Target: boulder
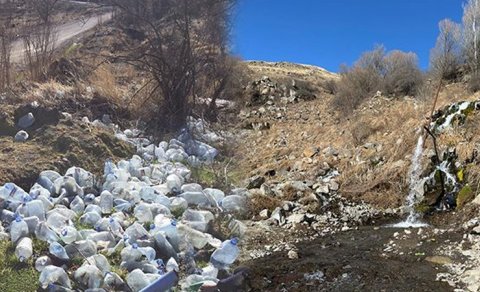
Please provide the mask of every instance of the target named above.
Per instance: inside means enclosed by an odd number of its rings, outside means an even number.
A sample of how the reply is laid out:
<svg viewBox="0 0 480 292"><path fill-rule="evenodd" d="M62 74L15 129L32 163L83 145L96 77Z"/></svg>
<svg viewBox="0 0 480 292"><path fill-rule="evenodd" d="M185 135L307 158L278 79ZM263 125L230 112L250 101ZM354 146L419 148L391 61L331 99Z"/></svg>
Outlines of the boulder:
<svg viewBox="0 0 480 292"><path fill-rule="evenodd" d="M251 178L250 177L247 187L247 189L257 189L261 187L265 181L265 177L261 176L255 176Z"/></svg>

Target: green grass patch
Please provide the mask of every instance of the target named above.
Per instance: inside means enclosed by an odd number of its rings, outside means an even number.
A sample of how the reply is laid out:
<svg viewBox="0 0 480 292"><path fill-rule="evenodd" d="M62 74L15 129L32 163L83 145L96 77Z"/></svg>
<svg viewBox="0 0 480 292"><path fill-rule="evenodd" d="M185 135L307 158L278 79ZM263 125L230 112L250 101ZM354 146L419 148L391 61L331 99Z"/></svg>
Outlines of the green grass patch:
<svg viewBox="0 0 480 292"><path fill-rule="evenodd" d="M225 162L216 162L212 165L205 165L200 167L196 167L191 169L191 177L192 181L201 185L206 188L210 187L225 190L229 189L232 186L238 186L244 176L244 174L230 165ZM225 169L227 170L225 175Z"/></svg>
<svg viewBox="0 0 480 292"><path fill-rule="evenodd" d="M457 202L457 208L462 208L467 202L471 201L474 197L474 193L471 188L470 185L465 185L460 191L457 195L456 204Z"/></svg>
<svg viewBox="0 0 480 292"><path fill-rule="evenodd" d="M23 263L18 260L15 255L15 247L13 243L9 241L0 241L0 291L5 292L16 292L20 291L25 292L36 291L39 287L39 274L34 267L34 262L32 258ZM37 241L34 241L34 251L36 254L35 245L39 248L43 248L43 245Z"/></svg>
<svg viewBox="0 0 480 292"><path fill-rule="evenodd" d="M208 266L209 263L205 261L197 261L197 263L196 263L198 268L202 269Z"/></svg>
<svg viewBox="0 0 480 292"><path fill-rule="evenodd" d="M217 179L217 177L212 169L205 167L198 167L196 168L192 168L191 172L192 170L191 176L194 181L199 184L205 187L211 187L216 183Z"/></svg>

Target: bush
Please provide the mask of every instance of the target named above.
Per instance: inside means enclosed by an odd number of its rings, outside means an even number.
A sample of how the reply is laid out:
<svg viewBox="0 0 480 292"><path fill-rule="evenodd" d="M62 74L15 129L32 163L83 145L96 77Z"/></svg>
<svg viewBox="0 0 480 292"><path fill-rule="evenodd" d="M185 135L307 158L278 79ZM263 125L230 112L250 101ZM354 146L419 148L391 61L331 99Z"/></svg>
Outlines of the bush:
<svg viewBox="0 0 480 292"><path fill-rule="evenodd" d="M337 81L333 79L326 80L328 81L323 82L322 86L325 90L328 93L334 95L337 93Z"/></svg>
<svg viewBox="0 0 480 292"><path fill-rule="evenodd" d="M376 76L367 70L361 68L355 67L347 71L341 73L341 78L337 85L337 92L333 102L334 107L346 114L352 112L360 103L371 95L374 89L378 86L376 83Z"/></svg>
<svg viewBox="0 0 480 292"><path fill-rule="evenodd" d="M423 82L423 76L418 66L418 62L416 54L410 52L408 53L396 50L391 52L384 58L385 74L383 82L383 91L388 94L396 96L403 95L415 95Z"/></svg>
<svg viewBox="0 0 480 292"><path fill-rule="evenodd" d="M413 53L406 53L399 51L393 51L387 54L382 46L378 46L372 51L363 54L353 67L343 67L340 72L341 77L336 86L336 96L333 102L334 107L346 114L350 113L366 99L370 97L377 91L382 91L389 95L397 96L408 95L414 95L421 86L423 82L423 76L417 64L417 56Z"/></svg>
<svg viewBox="0 0 480 292"><path fill-rule="evenodd" d="M334 107L346 114L352 112L362 101L371 96L373 92L380 89L382 80L381 79L382 73L384 70L384 64L383 60L385 55L385 50L382 46L378 46L374 50L363 54L353 67L349 68L345 66L342 67L340 73L341 77L336 86L337 93L333 103Z"/></svg>
<svg viewBox="0 0 480 292"><path fill-rule="evenodd" d="M478 73L472 73L471 77L470 75L470 79L468 82L468 89L472 92L474 93L480 90L480 74Z"/></svg>

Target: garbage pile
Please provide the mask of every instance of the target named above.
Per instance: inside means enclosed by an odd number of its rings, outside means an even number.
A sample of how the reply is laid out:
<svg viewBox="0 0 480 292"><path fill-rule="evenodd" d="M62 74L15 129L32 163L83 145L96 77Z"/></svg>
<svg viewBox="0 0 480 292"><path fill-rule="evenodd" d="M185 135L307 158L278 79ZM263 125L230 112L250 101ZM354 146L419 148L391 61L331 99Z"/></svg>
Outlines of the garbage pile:
<svg viewBox="0 0 480 292"><path fill-rule="evenodd" d="M28 192L13 183L7 183L0 188L0 209L1 213L0 240L11 240L15 245L15 254L20 262L34 261L35 267L40 273L39 280L41 288L57 291L69 291L73 287L98 291L139 291L161 279L168 272L175 271L183 276L180 284L183 290L198 289L203 286L215 287L219 281L217 277L220 270L225 270L235 261L239 253L238 243L239 239L235 237L222 241L209 233L212 222L216 220L218 214L241 211L246 207L247 191L241 189L233 190L227 196L222 190L209 188L204 189L199 184L189 183L191 172L188 166L212 162L218 151L206 143L193 139L190 129L204 125L192 118L189 122L189 129L183 131L179 138L156 145L144 138L133 137L134 131L126 130L123 137L138 145L138 153L129 160L123 160L116 163L109 161L105 162L104 175L99 179L86 170L76 167L71 168L63 175L51 170L41 172L37 181ZM33 238L48 243L48 252L39 255L33 248ZM196 265L196 254L207 253L208 264L201 269ZM220 138L211 133L205 133L204 139L212 141ZM240 222L231 217L230 226L242 226ZM76 270L69 270L73 261L80 262ZM118 270L127 272L122 277Z"/></svg>

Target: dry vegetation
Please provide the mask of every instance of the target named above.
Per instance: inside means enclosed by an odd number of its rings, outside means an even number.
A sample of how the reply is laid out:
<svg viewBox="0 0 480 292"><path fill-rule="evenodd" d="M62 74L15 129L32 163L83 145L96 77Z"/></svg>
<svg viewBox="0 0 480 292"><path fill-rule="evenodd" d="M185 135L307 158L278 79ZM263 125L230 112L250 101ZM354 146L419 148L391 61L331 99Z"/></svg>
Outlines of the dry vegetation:
<svg viewBox="0 0 480 292"><path fill-rule="evenodd" d="M257 174L264 175L274 169L277 174L269 178L269 183L281 182L287 179L310 180L316 178L316 168L326 162L340 171L341 194L353 200L362 201L386 208L403 205L408 188L408 173L410 166L410 159L417 142L418 131L426 122L432 106L432 98L438 83L431 82L429 91L425 90L423 98L399 97L392 99L383 95L375 97L369 95L346 117L329 106L336 97L330 94L324 82L338 77L317 70L315 74L307 69L293 69L294 75L272 69L277 67L267 63L255 63L249 68L254 68L259 75L267 75L276 81L281 80L288 83L292 78L303 80L315 80L318 97L314 100L287 105L286 118L281 120L269 119L265 117L270 125L268 129L254 131L246 137L242 137L241 151L243 159L242 168L252 176ZM478 122L478 115L468 118L468 122L462 129L455 129L449 134L442 135L438 140L442 151L449 146L457 146L461 162L465 161L472 153L478 143L479 132L473 128ZM441 108L455 102L466 100L475 100L479 97L468 92L465 84L458 83L445 86L442 90L436 108ZM478 185L479 169L477 164L469 164L466 179L470 184ZM336 155L328 155L329 146L337 151ZM430 140L426 142L427 152L433 148ZM311 158L309 149L319 149ZM425 167L430 162L425 158L423 162Z"/></svg>

